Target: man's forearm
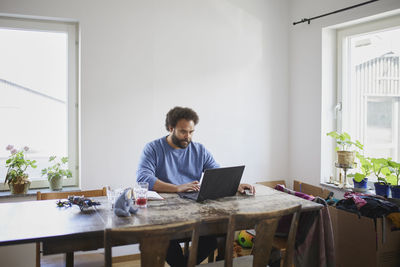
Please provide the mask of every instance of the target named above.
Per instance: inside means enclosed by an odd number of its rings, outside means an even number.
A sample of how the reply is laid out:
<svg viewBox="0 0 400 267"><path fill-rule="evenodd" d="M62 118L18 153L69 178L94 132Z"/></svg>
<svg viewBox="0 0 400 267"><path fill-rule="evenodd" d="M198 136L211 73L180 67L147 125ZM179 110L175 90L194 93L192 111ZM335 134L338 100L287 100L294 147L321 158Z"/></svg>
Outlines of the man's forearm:
<svg viewBox="0 0 400 267"><path fill-rule="evenodd" d="M153 186L153 190L157 192L167 192L165 193L173 192L177 192L177 187L176 185L164 182L158 179L157 179Z"/></svg>

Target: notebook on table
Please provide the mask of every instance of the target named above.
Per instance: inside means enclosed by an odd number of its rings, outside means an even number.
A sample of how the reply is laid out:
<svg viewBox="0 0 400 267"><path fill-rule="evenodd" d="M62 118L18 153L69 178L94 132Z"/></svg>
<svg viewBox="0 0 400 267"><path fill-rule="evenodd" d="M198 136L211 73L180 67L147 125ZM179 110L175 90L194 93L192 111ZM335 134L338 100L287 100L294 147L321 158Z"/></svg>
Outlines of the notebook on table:
<svg viewBox="0 0 400 267"><path fill-rule="evenodd" d="M242 176L245 166L235 166L233 167L226 167L213 169L209 169L205 170L199 191L195 192L179 192L178 195L183 198L193 199L198 202L209 199L216 199L229 196L234 196L238 189Z"/></svg>

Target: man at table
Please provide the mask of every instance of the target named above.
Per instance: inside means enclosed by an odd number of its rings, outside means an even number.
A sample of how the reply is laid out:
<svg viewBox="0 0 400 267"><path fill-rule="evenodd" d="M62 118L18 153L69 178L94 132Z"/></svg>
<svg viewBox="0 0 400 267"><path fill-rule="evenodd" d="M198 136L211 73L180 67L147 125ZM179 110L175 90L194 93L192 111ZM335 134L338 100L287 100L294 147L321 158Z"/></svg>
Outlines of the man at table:
<svg viewBox="0 0 400 267"><path fill-rule="evenodd" d="M198 191L200 187L198 183L204 169L211 169L221 167L203 145L192 141L192 136L199 119L197 113L190 108L176 107L167 112L165 126L170 135L153 141L147 144L144 149L141 156L137 172L137 182L149 182L149 189L159 192L175 192ZM168 250L166 261L172 266L185 266L186 264L180 245L177 241L172 241ZM217 242L215 237L200 237L199 242L198 259L198 263L205 259L217 246ZM248 184L240 184L238 191L242 193L247 189L254 193L254 187Z"/></svg>

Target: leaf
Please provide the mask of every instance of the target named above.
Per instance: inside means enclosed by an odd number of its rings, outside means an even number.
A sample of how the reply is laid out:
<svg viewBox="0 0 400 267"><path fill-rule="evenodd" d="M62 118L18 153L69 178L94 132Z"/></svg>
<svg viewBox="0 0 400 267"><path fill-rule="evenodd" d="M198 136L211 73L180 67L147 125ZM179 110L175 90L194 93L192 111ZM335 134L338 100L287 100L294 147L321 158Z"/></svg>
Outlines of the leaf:
<svg viewBox="0 0 400 267"><path fill-rule="evenodd" d="M328 133L327 132L327 136L331 136L332 138L337 139L339 138L339 134L335 131L333 131Z"/></svg>
<svg viewBox="0 0 400 267"><path fill-rule="evenodd" d="M366 176L364 174L356 173L354 177L354 180L357 182L361 182Z"/></svg>
<svg viewBox="0 0 400 267"><path fill-rule="evenodd" d="M342 133L343 140L348 140L349 142L351 138L349 134L345 132Z"/></svg>
<svg viewBox="0 0 400 267"><path fill-rule="evenodd" d="M381 173L386 177L391 175L391 172L389 168L388 167L384 167L381 169Z"/></svg>
<svg viewBox="0 0 400 267"><path fill-rule="evenodd" d="M392 185L397 185L397 180L396 176L392 175L391 175L387 177L386 176L387 183L391 184Z"/></svg>
<svg viewBox="0 0 400 267"><path fill-rule="evenodd" d="M355 142L356 147L357 147L361 150L363 150L364 145L359 142L361 141L356 140L356 144Z"/></svg>

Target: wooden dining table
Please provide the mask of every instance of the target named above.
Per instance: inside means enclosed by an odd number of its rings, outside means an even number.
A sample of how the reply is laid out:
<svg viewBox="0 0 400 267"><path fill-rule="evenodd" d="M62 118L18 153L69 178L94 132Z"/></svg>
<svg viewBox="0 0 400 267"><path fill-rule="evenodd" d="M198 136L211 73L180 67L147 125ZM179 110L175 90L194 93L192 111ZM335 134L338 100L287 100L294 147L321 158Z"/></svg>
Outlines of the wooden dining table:
<svg viewBox="0 0 400 267"><path fill-rule="evenodd" d="M256 191L255 196L239 195L213 200L207 200L200 203L179 197L174 193L162 193L163 200L149 200L147 208L142 208L135 214L128 217L119 217L114 214L106 197L91 198L92 200L100 202L101 205L88 208L82 211L75 205L68 207L57 207L56 200L32 201L0 204L0 213L2 218L0 222L0 246L29 243L42 242L44 255L63 253L72 253L76 251L94 250L103 247L104 229L108 228L157 225L194 219L201 222L200 235L222 234L226 232L227 225L226 220L221 220L236 212L272 211L281 209L294 204L302 204L302 211L313 211L321 209L322 205L260 185L255 185Z"/></svg>

